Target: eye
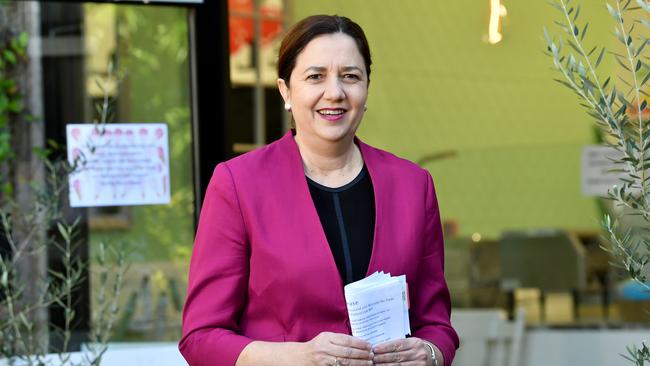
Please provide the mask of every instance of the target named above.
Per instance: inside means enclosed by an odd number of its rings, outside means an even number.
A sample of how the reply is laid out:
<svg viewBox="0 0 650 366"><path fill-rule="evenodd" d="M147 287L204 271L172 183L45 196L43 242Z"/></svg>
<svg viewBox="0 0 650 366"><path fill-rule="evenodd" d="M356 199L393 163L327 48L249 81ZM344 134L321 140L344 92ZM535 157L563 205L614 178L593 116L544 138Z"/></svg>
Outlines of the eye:
<svg viewBox="0 0 650 366"><path fill-rule="evenodd" d="M316 81L324 79L322 74L311 74L307 76L307 80L311 80Z"/></svg>
<svg viewBox="0 0 650 366"><path fill-rule="evenodd" d="M350 73L348 73L343 75L343 79L348 80L352 80L356 81L361 79L359 75Z"/></svg>

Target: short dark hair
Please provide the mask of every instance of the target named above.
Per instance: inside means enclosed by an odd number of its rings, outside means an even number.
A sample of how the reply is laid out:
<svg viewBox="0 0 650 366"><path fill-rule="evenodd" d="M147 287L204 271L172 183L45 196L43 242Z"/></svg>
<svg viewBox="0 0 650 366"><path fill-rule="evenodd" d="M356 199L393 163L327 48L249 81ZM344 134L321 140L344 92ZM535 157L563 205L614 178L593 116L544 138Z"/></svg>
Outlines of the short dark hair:
<svg viewBox="0 0 650 366"><path fill-rule="evenodd" d="M351 37L355 42L360 53L363 57L367 74L368 80L370 75L371 58L369 46L365 35L361 27L356 23L346 17L335 15L314 15L303 19L292 27L288 32L282 41L279 52L278 63L278 77L284 80L287 85L289 85L289 80L295 65L297 57L311 40L321 35L337 33L343 33Z"/></svg>

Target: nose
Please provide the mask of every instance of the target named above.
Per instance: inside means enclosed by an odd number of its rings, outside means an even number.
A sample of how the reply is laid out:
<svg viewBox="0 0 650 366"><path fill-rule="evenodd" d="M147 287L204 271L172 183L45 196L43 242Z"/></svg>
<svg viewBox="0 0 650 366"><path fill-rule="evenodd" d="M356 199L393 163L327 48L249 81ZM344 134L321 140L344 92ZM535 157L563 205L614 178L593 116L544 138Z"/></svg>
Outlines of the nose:
<svg viewBox="0 0 650 366"><path fill-rule="evenodd" d="M337 77L329 77L325 84L324 97L325 99L335 101L339 101L345 99L345 92L341 83L341 80Z"/></svg>

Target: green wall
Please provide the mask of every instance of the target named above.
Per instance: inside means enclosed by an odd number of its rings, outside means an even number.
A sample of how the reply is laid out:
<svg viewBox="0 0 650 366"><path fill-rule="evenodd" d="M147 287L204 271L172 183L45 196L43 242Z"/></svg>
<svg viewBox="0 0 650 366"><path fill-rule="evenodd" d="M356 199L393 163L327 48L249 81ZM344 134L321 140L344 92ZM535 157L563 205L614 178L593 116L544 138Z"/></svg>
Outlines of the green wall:
<svg viewBox="0 0 650 366"><path fill-rule="evenodd" d="M461 235L477 233L493 238L508 229L555 228L595 229L599 225L596 199L580 196L580 147L594 142L592 123L569 90L552 81L557 75L551 70L552 60L544 55L543 26L553 24L560 14L545 1L502 1L509 11L503 26L504 41L495 46L484 42L489 16L489 0L421 1L369 0L307 1L297 0L292 3L293 20L317 13L345 15L358 22L365 30L371 45L373 63L368 110L358 134L364 141L414 161L432 153L451 150L457 153L455 158L424 164L432 173L437 187L442 217L458 221ZM611 22L603 1L582 10L581 19L589 19L591 24L587 40L611 41Z"/></svg>

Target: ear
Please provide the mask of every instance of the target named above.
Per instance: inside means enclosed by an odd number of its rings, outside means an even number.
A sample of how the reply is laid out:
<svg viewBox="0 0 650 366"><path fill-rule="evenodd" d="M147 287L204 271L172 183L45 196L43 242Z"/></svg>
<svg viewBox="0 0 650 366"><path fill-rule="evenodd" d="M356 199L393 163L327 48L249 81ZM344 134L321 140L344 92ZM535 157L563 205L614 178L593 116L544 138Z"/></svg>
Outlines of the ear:
<svg viewBox="0 0 650 366"><path fill-rule="evenodd" d="M290 92L289 88L284 80L278 77L277 82L278 89L285 103L289 103L290 101Z"/></svg>

